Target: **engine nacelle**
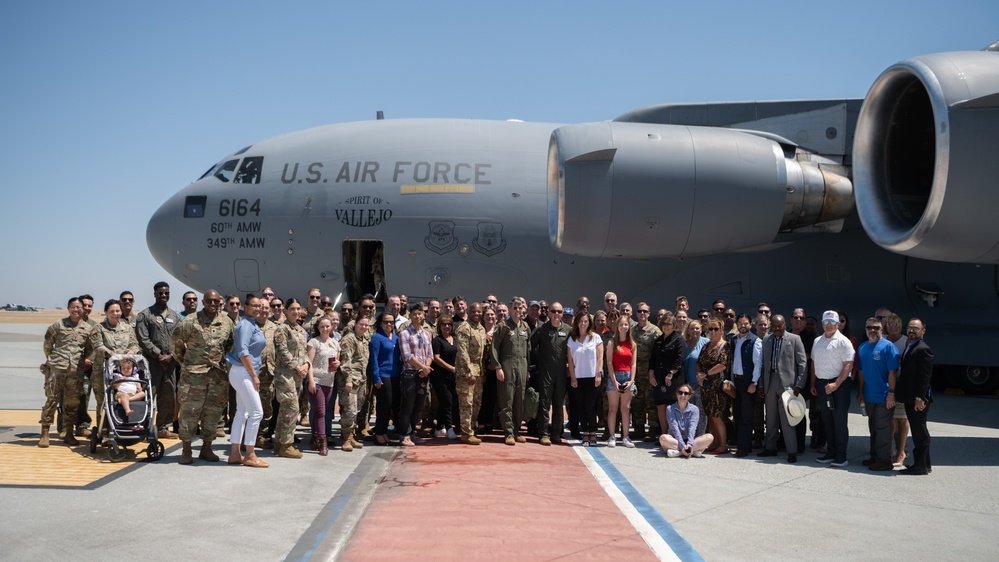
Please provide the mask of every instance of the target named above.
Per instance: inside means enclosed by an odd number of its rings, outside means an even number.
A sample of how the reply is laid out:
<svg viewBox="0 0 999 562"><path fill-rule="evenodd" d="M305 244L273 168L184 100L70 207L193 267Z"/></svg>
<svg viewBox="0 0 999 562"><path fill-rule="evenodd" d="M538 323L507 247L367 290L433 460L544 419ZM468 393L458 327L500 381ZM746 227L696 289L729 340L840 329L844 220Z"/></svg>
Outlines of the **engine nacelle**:
<svg viewBox="0 0 999 562"><path fill-rule="evenodd" d="M886 249L910 256L933 260L978 263L999 263L999 53L991 51L938 53L903 61L882 72L869 92L859 115L854 144L854 177L858 214L869 237Z"/></svg>
<svg viewBox="0 0 999 562"><path fill-rule="evenodd" d="M834 223L849 214L853 207L852 184L846 178L789 154L776 140L744 132L719 128L616 122L601 122L560 127L553 132L549 147L548 180L549 229L552 246L566 253L598 257L685 257L717 254L761 246L772 242L779 232L806 226Z"/></svg>

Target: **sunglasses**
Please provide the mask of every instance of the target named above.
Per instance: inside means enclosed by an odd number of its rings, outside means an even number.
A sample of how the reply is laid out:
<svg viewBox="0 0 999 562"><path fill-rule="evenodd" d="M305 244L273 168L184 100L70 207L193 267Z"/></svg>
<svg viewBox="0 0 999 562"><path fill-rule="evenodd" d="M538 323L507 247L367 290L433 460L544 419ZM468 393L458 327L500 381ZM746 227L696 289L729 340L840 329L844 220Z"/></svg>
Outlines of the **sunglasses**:
<svg viewBox="0 0 999 562"><path fill-rule="evenodd" d="M806 318L803 316L792 316L792 319L797 320L803 320Z"/></svg>
<svg viewBox="0 0 999 562"><path fill-rule="evenodd" d="M723 312L724 310L724 308L714 308L713 310L716 312Z"/></svg>
<svg viewBox="0 0 999 562"><path fill-rule="evenodd" d="M771 312L771 310L767 309L758 309L758 313L761 314L765 314L769 315Z"/></svg>
<svg viewBox="0 0 999 562"><path fill-rule="evenodd" d="M878 326L866 326L866 330L869 331L878 331L882 330L882 327Z"/></svg>
<svg viewBox="0 0 999 562"><path fill-rule="evenodd" d="M205 301L212 304L220 304L222 303L222 299L209 299Z"/></svg>
<svg viewBox="0 0 999 562"><path fill-rule="evenodd" d="M273 297L276 295L273 293L262 293L262 296L269 298Z"/></svg>
<svg viewBox="0 0 999 562"><path fill-rule="evenodd" d="M321 299L321 296L317 296L309 295L308 299L309 298L311 300L317 300Z"/></svg>
<svg viewBox="0 0 999 562"><path fill-rule="evenodd" d="M720 331L720 328L716 327L709 327L707 330L707 331L712 332Z"/></svg>
<svg viewBox="0 0 999 562"><path fill-rule="evenodd" d="M688 396L692 394L691 392L685 391L677 391L676 395L677 394L679 396Z"/></svg>
<svg viewBox="0 0 999 562"><path fill-rule="evenodd" d="M550 312L552 312L554 314L562 314L564 310L560 309L551 309Z"/></svg>
<svg viewBox="0 0 999 562"><path fill-rule="evenodd" d="M650 312L650 310L643 310L641 309L637 311L637 313L642 314L649 314Z"/></svg>
<svg viewBox="0 0 999 562"><path fill-rule="evenodd" d="M134 298L123 298L119 300L122 302L134 302Z"/></svg>
<svg viewBox="0 0 999 562"><path fill-rule="evenodd" d="M241 305L241 303L239 302L229 302L228 305L231 306L237 306L237 307Z"/></svg>
<svg viewBox="0 0 999 562"><path fill-rule="evenodd" d="M725 318L735 318L735 314L733 314L729 313L724 315Z"/></svg>

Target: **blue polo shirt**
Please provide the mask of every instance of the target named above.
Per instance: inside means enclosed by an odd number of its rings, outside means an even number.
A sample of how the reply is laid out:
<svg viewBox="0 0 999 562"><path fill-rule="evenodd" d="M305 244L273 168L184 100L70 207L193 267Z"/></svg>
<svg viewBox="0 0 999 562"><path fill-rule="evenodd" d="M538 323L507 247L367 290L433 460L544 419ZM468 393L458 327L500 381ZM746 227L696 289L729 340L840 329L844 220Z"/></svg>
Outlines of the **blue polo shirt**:
<svg viewBox="0 0 999 562"><path fill-rule="evenodd" d="M862 344L858 351L859 367L862 373L864 383L863 392L865 403L880 404L886 403L888 387L888 375L891 370L899 370L899 354L895 345L886 339L882 338L875 345L868 341Z"/></svg>

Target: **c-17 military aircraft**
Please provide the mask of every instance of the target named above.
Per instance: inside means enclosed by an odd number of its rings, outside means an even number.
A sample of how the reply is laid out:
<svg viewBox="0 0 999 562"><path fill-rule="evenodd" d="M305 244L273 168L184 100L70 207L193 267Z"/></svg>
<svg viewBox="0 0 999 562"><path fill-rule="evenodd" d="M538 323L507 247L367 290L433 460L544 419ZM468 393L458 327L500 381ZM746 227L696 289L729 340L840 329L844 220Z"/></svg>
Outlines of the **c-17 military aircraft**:
<svg viewBox="0 0 999 562"><path fill-rule="evenodd" d="M864 99L656 105L631 111L611 121L573 125L463 119L407 119L333 124L264 140L227 156L163 204L149 222L146 241L156 261L175 277L202 291L252 292L271 285L283 296L304 296L311 287L355 302L363 293L445 297L461 294L475 301L486 294L539 296L571 304L582 294L597 298L610 289L624 299L668 307L680 293L706 305L718 297L739 311L753 311L760 300L785 313L798 306L817 316L830 307L848 312L861 342L863 321L879 306L925 320L937 360L968 391L988 392L999 386L999 356L990 343L999 340L999 74L999 42L982 50L932 54L902 61L882 73Z"/></svg>

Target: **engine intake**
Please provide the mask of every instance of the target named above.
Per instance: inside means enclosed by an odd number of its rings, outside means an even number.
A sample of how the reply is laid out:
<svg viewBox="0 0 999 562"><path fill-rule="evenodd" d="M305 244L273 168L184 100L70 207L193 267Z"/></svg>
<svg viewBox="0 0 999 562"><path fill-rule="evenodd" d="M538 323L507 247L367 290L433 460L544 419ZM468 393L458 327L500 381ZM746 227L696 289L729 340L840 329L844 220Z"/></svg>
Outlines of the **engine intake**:
<svg viewBox="0 0 999 562"><path fill-rule="evenodd" d="M561 127L553 132L549 146L548 181L549 231L552 246L566 253L598 257L692 257L748 249L771 243L779 232L808 226L837 223L853 209L852 184L847 178L807 161L799 161L793 151L770 138L730 129L618 122L600 122Z"/></svg>
<svg viewBox="0 0 999 562"><path fill-rule="evenodd" d="M999 52L980 51L933 54L903 61L884 71L871 87L859 115L854 144L854 174L858 212L863 225L870 238L888 250L914 257L944 261L983 263L999 262L999 221L995 220L999 203Z"/></svg>

